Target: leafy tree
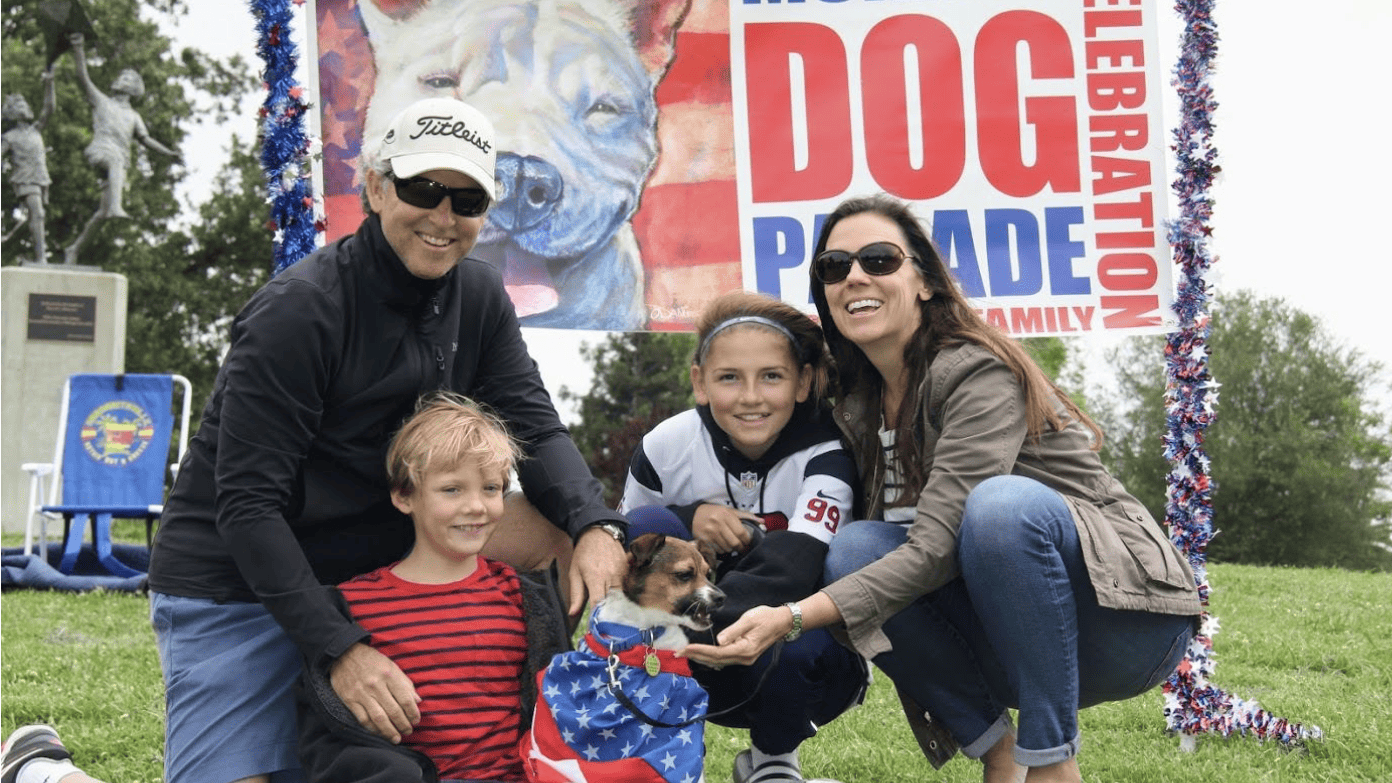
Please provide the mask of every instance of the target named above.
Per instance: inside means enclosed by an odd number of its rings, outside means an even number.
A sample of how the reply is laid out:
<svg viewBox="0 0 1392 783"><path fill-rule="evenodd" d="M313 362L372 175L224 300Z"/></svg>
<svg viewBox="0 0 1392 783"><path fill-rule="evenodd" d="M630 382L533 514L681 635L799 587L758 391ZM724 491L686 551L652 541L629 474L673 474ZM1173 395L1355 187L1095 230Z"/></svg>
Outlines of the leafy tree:
<svg viewBox="0 0 1392 783"><path fill-rule="evenodd" d="M1022 345L1048 377L1059 383L1059 376L1063 371L1068 358L1068 347L1060 337L1044 337L1042 338L1025 338L1020 341Z"/></svg>
<svg viewBox="0 0 1392 783"><path fill-rule="evenodd" d="M1363 569L1392 567L1386 524L1392 509L1388 496L1388 467L1392 460L1392 433L1374 401L1386 398L1379 379L1380 366L1337 344L1316 319L1278 299L1261 299L1248 291L1218 297L1209 343L1210 371L1221 387L1215 423L1208 430L1205 445L1211 461L1215 531L1208 555L1215 560L1267 565L1328 566ZM1158 337L1134 340L1113 355L1123 402L1110 407L1105 417L1109 438L1105 453L1117 476L1158 516L1164 509L1166 464L1161 449L1165 426L1163 352Z"/></svg>
<svg viewBox="0 0 1392 783"><path fill-rule="evenodd" d="M128 322L128 370L156 372L172 369L188 377L201 398L210 394L233 317L254 292L269 280L273 266L263 191L264 175L255 150L239 144L234 136L231 159L215 181L209 199L197 209L198 219L186 229L172 231L148 255L134 258L128 273L130 301L166 303L161 307L131 307Z"/></svg>
<svg viewBox="0 0 1392 783"><path fill-rule="evenodd" d="M577 447L605 488L607 502L616 507L622 492L630 459L646 433L663 420L694 405L689 370L696 344L694 335L675 333L624 333L609 335L601 344L582 347L582 356L594 366L594 380L590 390L580 395L563 387L559 395L562 400L579 402L580 422L570 428Z"/></svg>
<svg viewBox="0 0 1392 783"><path fill-rule="evenodd" d="M175 193L186 172L182 163L165 156L147 153L137 143L133 150L124 204L131 218L99 220L76 263L126 275L129 283L126 368L130 372L179 372L190 377L200 395L209 391L228 317L238 309L271 265L271 233L264 227L266 208L258 191L260 174L250 149L239 149L208 200L199 210L199 225L183 230L177 226L185 212ZM147 92L133 104L153 137L189 158L204 152L181 148L188 122L227 122L242 98L259 83L241 57L218 60L190 48L175 52L153 19L184 14L184 0L105 0L84 5L96 35L85 42L92 81L105 92L120 70L130 67L141 74ZM72 56L65 53L56 62L57 108L44 131L51 177L46 225L51 262L58 261L98 206L101 186L97 171L82 156L92 136L92 111L76 79ZM40 76L45 66L48 43L39 21L40 2L3 0L3 91L23 93L36 110L41 103ZM27 231L19 231L3 244L3 263L9 265L33 256ZM23 219L21 206L9 187L2 188L6 229Z"/></svg>

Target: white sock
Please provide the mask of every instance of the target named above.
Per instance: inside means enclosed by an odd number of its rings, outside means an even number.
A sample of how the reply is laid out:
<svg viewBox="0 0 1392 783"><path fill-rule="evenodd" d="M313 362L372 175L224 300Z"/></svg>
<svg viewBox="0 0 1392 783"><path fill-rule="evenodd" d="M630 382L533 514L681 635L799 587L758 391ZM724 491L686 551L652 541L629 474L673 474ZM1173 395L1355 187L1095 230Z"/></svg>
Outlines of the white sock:
<svg viewBox="0 0 1392 783"><path fill-rule="evenodd" d="M751 759L753 767L756 771L765 763L770 761L777 762L790 766L800 774L800 766L798 758L798 753L796 748L790 752L782 754L767 754L751 744ZM757 773L752 779L756 781L759 779Z"/></svg>
<svg viewBox="0 0 1392 783"><path fill-rule="evenodd" d="M16 783L57 783L65 776L80 771L69 759L57 760L43 758L36 758L25 763L21 768L16 778Z"/></svg>

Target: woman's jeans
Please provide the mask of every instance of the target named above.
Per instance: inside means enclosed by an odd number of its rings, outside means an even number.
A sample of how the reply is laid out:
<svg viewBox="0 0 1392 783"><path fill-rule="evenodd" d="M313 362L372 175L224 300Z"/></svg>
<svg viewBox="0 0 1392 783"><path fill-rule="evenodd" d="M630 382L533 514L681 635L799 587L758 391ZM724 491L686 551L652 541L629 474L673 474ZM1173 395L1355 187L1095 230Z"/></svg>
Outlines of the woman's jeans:
<svg viewBox="0 0 1392 783"><path fill-rule="evenodd" d="M1089 578L1071 511L1059 494L1033 479L999 475L979 484L967 498L957 547L962 575L903 609L882 626L894 649L872 661L953 733L967 756L980 757L1009 731L1008 707L1018 708L1020 725L1014 753L1016 761L1027 766L1044 766L1074 757L1079 747L1078 708L1133 697L1164 681L1180 662L1194 629L1194 617L1101 608ZM830 583L884 556L907 540L908 526L877 521L859 521L843 527L830 545L826 577Z"/></svg>
<svg viewBox="0 0 1392 783"><path fill-rule="evenodd" d="M868 668L863 658L840 644L824 629L806 631L798 640L784 645L774 670L766 672L773 658L772 650L766 652L750 666L727 666L720 670L694 665L693 673L708 693L710 714L736 707L734 711L711 720L725 727L749 729L751 744L767 754L790 753L823 726L862 701L868 680ZM673 512L662 506L645 506L627 512L630 537L655 532L689 541L691 534Z"/></svg>

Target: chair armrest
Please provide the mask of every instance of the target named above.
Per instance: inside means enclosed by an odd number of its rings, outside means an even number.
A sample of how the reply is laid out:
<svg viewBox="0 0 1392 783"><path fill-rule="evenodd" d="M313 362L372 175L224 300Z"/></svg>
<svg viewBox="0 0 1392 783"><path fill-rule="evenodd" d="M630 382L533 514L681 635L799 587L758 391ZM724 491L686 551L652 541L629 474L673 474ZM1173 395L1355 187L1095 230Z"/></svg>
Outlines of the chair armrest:
<svg viewBox="0 0 1392 783"><path fill-rule="evenodd" d="M41 509L46 493L45 488L46 478L54 473L55 467L54 463L23 463L20 468L30 474L23 551L25 555L31 554L33 550L35 515L40 516L39 540L41 557L47 557L46 536L46 529L48 514Z"/></svg>
<svg viewBox="0 0 1392 783"><path fill-rule="evenodd" d="M55 466L51 463L22 463L21 469L37 477L52 475Z"/></svg>

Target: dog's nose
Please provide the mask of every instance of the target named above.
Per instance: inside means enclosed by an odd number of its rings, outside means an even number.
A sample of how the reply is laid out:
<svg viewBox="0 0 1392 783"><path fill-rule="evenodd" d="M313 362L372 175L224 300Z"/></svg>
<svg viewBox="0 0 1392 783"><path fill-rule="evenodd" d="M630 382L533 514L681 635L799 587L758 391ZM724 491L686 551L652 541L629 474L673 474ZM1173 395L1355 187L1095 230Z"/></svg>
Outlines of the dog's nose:
<svg viewBox="0 0 1392 783"><path fill-rule="evenodd" d="M558 169L546 160L531 156L521 156L510 153L499 153L496 163L496 178L499 188L497 204L491 214L492 219L504 230L518 232L528 229L549 218L564 194L564 181Z"/></svg>
<svg viewBox="0 0 1392 783"><path fill-rule="evenodd" d="M720 589L714 586L710 586L711 593L709 597L709 603L712 612L721 608L725 602L726 594Z"/></svg>

